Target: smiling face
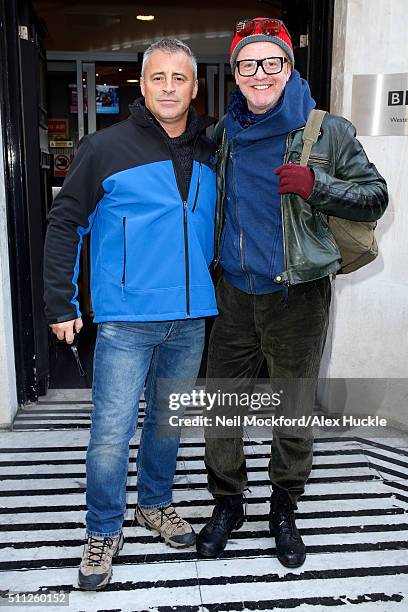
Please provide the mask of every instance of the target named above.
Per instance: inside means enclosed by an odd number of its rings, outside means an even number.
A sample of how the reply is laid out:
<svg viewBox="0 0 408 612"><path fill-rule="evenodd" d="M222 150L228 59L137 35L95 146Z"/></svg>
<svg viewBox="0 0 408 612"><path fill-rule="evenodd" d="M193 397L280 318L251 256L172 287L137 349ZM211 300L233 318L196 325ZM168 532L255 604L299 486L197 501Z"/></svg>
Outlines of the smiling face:
<svg viewBox="0 0 408 612"><path fill-rule="evenodd" d="M277 74L267 75L260 66L254 76L249 77L241 76L235 67L235 80L237 85L247 100L248 109L252 112L258 114L265 113L276 105L279 100L289 78L291 73L291 66L290 62L285 62L281 72ZM242 48L237 57L237 61L248 59L262 59L270 57L287 57L284 51L277 44L270 42L254 42L246 45Z"/></svg>
<svg viewBox="0 0 408 612"><path fill-rule="evenodd" d="M150 56L146 64L141 84L141 90L145 100L145 104L148 109L155 117L172 138L181 134L185 131L187 117L190 104L197 94L197 82L194 78L192 62L190 57L182 51L173 53L164 52L156 49Z"/></svg>

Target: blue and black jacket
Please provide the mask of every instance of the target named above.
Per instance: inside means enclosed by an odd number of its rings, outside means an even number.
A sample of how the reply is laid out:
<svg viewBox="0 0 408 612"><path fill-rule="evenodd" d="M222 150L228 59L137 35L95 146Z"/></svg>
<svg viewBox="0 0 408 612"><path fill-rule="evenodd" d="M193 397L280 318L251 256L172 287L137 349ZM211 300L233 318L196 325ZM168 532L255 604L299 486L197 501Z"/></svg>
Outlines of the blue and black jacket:
<svg viewBox="0 0 408 612"><path fill-rule="evenodd" d="M91 232L91 291L95 322L110 321L156 321L205 317L217 314L213 284L208 270L213 258L215 199L215 144L205 136L205 130L213 121L204 117L199 117L194 145L192 174L188 193L183 193L181 178L162 129L146 111L141 103L130 106L131 115L127 120L83 138L64 184L51 209L45 247L45 270L44 274L46 314L50 323L64 322L81 316L78 300L78 276L81 247L84 235Z"/></svg>

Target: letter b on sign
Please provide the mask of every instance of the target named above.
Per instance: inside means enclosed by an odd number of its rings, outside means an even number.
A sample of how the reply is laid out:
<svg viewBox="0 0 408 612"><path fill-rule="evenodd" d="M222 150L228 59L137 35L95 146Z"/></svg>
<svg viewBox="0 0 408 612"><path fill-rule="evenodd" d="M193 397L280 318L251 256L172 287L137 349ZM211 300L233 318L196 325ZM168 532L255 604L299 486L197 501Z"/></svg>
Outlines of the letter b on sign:
<svg viewBox="0 0 408 612"><path fill-rule="evenodd" d="M403 105L404 97L404 91L389 91L388 94L388 105L390 106Z"/></svg>

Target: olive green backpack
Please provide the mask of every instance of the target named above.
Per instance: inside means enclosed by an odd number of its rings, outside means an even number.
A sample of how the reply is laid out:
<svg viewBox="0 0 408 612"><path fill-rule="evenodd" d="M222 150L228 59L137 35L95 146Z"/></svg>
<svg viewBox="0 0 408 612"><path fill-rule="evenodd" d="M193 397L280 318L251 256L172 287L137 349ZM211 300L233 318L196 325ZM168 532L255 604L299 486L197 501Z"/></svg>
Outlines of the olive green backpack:
<svg viewBox="0 0 408 612"><path fill-rule="evenodd" d="M328 216L328 226L338 246L342 259L342 266L338 273L346 274L355 271L373 261L378 256L378 247L374 232L376 226L376 222L367 222L353 221L333 216ZM304 144L300 160L300 165L306 166L308 162L312 146L317 140L319 135L322 122L326 111L314 109L310 114L303 133L303 140Z"/></svg>

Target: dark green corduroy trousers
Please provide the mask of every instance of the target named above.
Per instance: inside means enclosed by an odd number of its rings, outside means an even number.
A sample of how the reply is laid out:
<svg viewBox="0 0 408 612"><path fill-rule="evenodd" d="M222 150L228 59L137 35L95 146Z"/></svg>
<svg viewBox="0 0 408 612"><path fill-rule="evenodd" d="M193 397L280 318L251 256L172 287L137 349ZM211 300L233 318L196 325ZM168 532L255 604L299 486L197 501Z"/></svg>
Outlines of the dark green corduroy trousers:
<svg viewBox="0 0 408 612"><path fill-rule="evenodd" d="M287 396L276 410L275 417L282 416L290 418L312 414L317 380L328 326L331 293L330 278L325 278L289 287L287 301L282 299L282 292L259 295L246 294L221 278L217 288L217 299L219 314L213 326L209 343L207 373L207 390L214 390L221 379L228 379L228 384L233 386L235 391L247 391L257 377L264 359L267 363L271 382L286 381ZM271 483L286 490L295 506L298 498L302 494L311 470L313 457L313 438L310 428L288 428L274 426L268 471ZM217 435L213 428L206 428L205 433L206 441L205 460L208 476L209 491L214 495L232 495L242 493L247 485L247 473L242 436ZM216 405L211 416L216 413Z"/></svg>

